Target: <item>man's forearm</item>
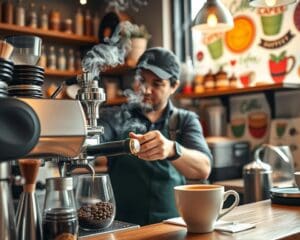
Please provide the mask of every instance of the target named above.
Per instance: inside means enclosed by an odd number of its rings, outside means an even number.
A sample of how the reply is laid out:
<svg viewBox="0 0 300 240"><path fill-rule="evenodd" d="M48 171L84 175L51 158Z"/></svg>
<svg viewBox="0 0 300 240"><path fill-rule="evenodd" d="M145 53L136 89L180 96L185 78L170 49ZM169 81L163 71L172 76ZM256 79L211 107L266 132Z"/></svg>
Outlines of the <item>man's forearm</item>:
<svg viewBox="0 0 300 240"><path fill-rule="evenodd" d="M182 156L176 160L172 162L175 168L183 175L187 178L190 179L207 179L210 173L211 168L210 165L210 161L207 155L196 150L193 150L182 147Z"/></svg>

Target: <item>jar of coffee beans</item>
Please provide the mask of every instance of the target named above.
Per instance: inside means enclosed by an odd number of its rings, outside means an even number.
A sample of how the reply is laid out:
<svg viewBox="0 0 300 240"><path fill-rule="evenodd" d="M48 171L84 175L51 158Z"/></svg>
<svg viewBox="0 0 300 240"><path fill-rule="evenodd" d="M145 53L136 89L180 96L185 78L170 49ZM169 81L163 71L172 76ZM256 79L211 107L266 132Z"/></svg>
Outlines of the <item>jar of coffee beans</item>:
<svg viewBox="0 0 300 240"><path fill-rule="evenodd" d="M57 177L46 179L46 191L44 207L43 216L43 240L76 240L78 237L78 231L79 227L78 220L76 205L73 193L73 181L72 177Z"/></svg>
<svg viewBox="0 0 300 240"><path fill-rule="evenodd" d="M66 240L76 240L78 236L77 237L78 229L78 223L77 214L73 209L59 208L55 208L46 212L43 221L43 234L44 240L59 240L57 239Z"/></svg>
<svg viewBox="0 0 300 240"><path fill-rule="evenodd" d="M106 174L98 174L94 176L88 175L83 175L77 176L76 198L77 202L77 210L79 225L81 229L88 230L101 229L109 227L113 223L115 216L116 209L114 196L111 185L109 176Z"/></svg>

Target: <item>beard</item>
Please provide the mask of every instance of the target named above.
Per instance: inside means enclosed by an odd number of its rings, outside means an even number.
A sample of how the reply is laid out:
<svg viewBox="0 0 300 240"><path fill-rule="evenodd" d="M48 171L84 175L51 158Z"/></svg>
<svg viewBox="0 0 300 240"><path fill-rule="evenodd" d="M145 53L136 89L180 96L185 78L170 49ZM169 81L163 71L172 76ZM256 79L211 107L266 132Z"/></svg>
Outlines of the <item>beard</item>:
<svg viewBox="0 0 300 240"><path fill-rule="evenodd" d="M141 102L140 105L140 110L141 108L142 112L147 113L154 111L155 111L155 110L154 106L150 103Z"/></svg>

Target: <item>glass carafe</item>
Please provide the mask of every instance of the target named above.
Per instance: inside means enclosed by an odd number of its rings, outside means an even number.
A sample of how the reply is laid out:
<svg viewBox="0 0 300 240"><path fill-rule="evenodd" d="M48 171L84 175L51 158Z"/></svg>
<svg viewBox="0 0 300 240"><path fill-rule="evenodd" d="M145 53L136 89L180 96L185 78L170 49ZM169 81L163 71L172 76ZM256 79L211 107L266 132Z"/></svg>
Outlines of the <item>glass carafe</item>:
<svg viewBox="0 0 300 240"><path fill-rule="evenodd" d="M78 221L74 196L73 191L73 181L72 177L59 177L55 178L50 178L46 180L46 192L43 215L43 240L68 239L77 239L78 235Z"/></svg>
<svg viewBox="0 0 300 240"><path fill-rule="evenodd" d="M109 176L106 174L100 174L95 176L87 175L82 175L78 176L77 180L76 193L76 197L78 212L79 226L83 229L87 230L100 229L108 227L111 225L115 217L116 209L115 204L115 200Z"/></svg>

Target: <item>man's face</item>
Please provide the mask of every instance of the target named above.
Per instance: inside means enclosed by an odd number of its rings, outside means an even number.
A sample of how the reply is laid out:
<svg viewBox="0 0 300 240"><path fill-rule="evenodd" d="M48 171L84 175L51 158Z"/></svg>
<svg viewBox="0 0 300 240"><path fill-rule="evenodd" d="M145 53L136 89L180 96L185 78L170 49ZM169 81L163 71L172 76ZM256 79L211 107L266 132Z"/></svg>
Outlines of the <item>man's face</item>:
<svg viewBox="0 0 300 240"><path fill-rule="evenodd" d="M156 75L150 71L146 70L142 70L140 73L140 77L139 77L137 85L137 89L139 93L142 97L142 107L146 112L155 111L163 109L166 105L170 96L171 95L175 92L178 86L178 84L177 83L174 87L170 85L170 81L165 79L161 79Z"/></svg>

